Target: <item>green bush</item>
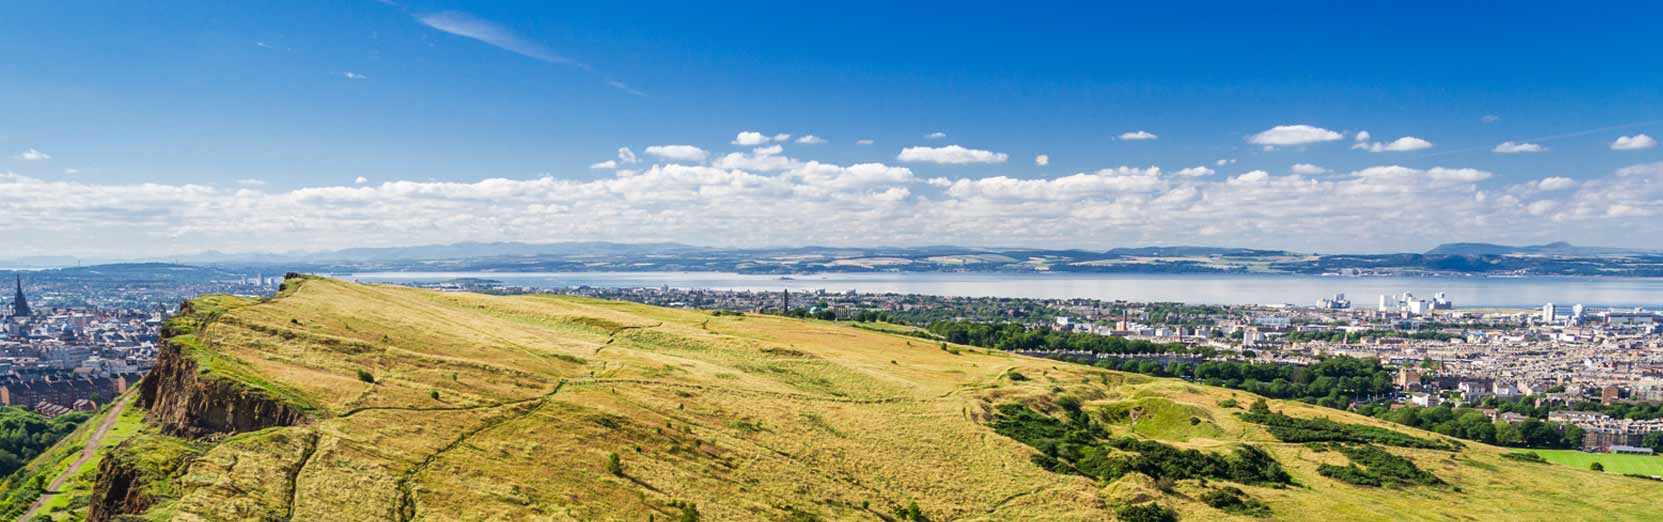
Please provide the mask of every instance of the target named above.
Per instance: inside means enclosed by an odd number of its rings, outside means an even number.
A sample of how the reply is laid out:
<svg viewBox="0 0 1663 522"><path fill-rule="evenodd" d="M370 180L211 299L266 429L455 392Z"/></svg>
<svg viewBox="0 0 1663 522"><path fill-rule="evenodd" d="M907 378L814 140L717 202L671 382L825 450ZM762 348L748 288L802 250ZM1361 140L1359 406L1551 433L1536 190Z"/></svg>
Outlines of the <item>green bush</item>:
<svg viewBox="0 0 1663 522"><path fill-rule="evenodd" d="M1177 513L1171 509L1155 503L1146 504L1126 506L1118 509L1116 513L1117 519L1123 522L1178 522Z"/></svg>
<svg viewBox="0 0 1663 522"><path fill-rule="evenodd" d="M376 383L375 378L372 373L364 369L356 369L357 378L361 381L371 384Z"/></svg>

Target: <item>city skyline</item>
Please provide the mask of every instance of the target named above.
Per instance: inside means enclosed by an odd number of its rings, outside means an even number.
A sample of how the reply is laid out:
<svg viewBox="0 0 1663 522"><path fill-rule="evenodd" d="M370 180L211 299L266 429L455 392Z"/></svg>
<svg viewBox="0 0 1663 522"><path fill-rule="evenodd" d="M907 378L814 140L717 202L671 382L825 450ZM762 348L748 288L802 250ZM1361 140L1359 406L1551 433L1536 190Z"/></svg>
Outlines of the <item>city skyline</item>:
<svg viewBox="0 0 1663 522"><path fill-rule="evenodd" d="M657 3L606 9L537 4L285 3L274 16L233 6L104 6L96 16L74 5L21 4L0 25L0 51L11 59L0 105L10 117L0 124L0 226L17 256L157 257L206 251L280 252L479 241L673 241L722 247L955 245L1079 248L1190 244L1329 252L1421 251L1446 242L1547 243L1656 248L1648 232L1663 223L1662 66L1647 44L1643 13L1524 6L1443 9L1298 6L1285 15L1212 5L1206 15L1148 7L1025 9L864 6L884 19L800 7L706 9Z"/></svg>

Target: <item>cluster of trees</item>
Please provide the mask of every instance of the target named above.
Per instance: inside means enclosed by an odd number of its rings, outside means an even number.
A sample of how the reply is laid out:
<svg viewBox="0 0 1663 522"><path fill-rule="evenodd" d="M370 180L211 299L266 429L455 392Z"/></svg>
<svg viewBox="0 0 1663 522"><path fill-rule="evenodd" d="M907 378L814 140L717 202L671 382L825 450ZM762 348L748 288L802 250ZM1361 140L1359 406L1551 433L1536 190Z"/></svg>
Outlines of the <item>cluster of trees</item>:
<svg viewBox="0 0 1663 522"><path fill-rule="evenodd" d="M1510 447L1572 449L1581 447L1584 431L1578 426L1549 422L1534 418L1517 423L1490 420L1482 411L1473 408L1444 406L1422 407L1409 405L1394 409L1375 406L1360 408L1361 413L1405 425L1459 438Z"/></svg>
<svg viewBox="0 0 1663 522"><path fill-rule="evenodd" d="M0 476L10 475L66 435L92 415L86 412L73 412L49 419L26 409L11 407L0 408Z"/></svg>
<svg viewBox="0 0 1663 522"><path fill-rule="evenodd" d="M1040 452L1034 458L1036 464L1050 471L1077 474L1108 482L1132 472L1142 473L1160 482L1190 479L1215 479L1247 484L1277 485L1291 483L1291 477L1271 455L1254 446L1241 446L1229 455L1178 448L1159 442L1128 437L1114 437L1080 408L1079 401L1065 398L1059 402L1068 416L1065 422L1020 404L1010 403L999 405L991 425L996 432L1033 447Z"/></svg>
<svg viewBox="0 0 1663 522"><path fill-rule="evenodd" d="M896 322L889 313L880 310L868 309L835 309L822 305L812 309L804 308L793 308L786 311L784 315L797 318L809 318L832 321L877 322Z"/></svg>
<svg viewBox="0 0 1663 522"><path fill-rule="evenodd" d="M1031 328L1015 322L985 323L962 321L937 321L928 325L927 330L949 342L1010 351L1015 350L1077 350L1100 353L1137 354L1172 353L1207 353L1211 350L1189 348L1181 343L1161 343L1080 332L1062 332L1039 328Z"/></svg>
<svg viewBox="0 0 1663 522"><path fill-rule="evenodd" d="M1413 461L1370 445L1351 445L1330 444L1311 446L1320 451L1335 450L1346 456L1350 461L1345 467L1325 463L1319 465L1317 471L1322 475L1356 485L1376 487L1389 486L1442 485L1444 481L1415 465Z"/></svg>
<svg viewBox="0 0 1663 522"><path fill-rule="evenodd" d="M1197 363L1174 362L1166 363L1144 359L1103 360L1097 363L1098 367L1165 377L1178 377L1211 385L1243 390L1278 399L1292 399L1344 410L1353 402L1361 403L1388 399L1394 391L1392 380L1393 371L1383 366L1377 360L1338 356L1326 358L1310 366L1290 364L1219 361L1208 361Z"/></svg>
<svg viewBox="0 0 1663 522"><path fill-rule="evenodd" d="M1265 426L1272 435L1281 441L1299 443L1371 443L1414 448L1449 450L1456 449L1446 442L1417 437L1396 431L1377 427L1337 422L1326 418L1298 418L1271 411L1262 398L1251 406L1249 412L1241 415L1241 419Z"/></svg>
<svg viewBox="0 0 1663 522"><path fill-rule="evenodd" d="M1349 333L1342 331L1302 332L1290 332L1286 335L1286 339L1291 342L1323 341L1332 342L1340 342L1348 338L1353 341L1372 338L1400 338L1418 340L1446 341L1463 337L1461 335L1433 330L1398 331L1392 330L1368 330L1360 332Z"/></svg>

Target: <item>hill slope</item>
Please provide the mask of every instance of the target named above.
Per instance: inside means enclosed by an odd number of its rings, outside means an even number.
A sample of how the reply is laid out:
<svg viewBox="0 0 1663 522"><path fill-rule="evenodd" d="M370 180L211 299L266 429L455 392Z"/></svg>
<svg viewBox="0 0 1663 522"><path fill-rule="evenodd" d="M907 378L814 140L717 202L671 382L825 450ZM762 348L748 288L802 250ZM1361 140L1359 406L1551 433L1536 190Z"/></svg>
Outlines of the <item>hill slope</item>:
<svg viewBox="0 0 1663 522"><path fill-rule="evenodd" d="M704 520L896 519L917 514L932 520L1106 520L1127 505L1160 503L1187 519L1245 519L1263 510L1212 507L1227 488L1279 519L1640 519L1655 515L1656 482L1502 458L1503 450L1471 444L1457 450L1380 447L1436 477L1432 485L1357 486L1330 478L1356 447L1281 442L1261 425L1243 419L1251 394L935 343L828 323L749 315L726 315L566 297L489 297L295 277L276 298L264 302L224 297L199 298L169 326L170 347L134 400L147 412L142 429L101 455L86 514L90 521L140 513L146 519L432 520L483 519L632 520L701 516ZM1331 410L1273 401L1271 408L1300 419L1326 416L1358 428L1388 424ZM1405 430L1385 434L1443 448L1446 438Z"/></svg>

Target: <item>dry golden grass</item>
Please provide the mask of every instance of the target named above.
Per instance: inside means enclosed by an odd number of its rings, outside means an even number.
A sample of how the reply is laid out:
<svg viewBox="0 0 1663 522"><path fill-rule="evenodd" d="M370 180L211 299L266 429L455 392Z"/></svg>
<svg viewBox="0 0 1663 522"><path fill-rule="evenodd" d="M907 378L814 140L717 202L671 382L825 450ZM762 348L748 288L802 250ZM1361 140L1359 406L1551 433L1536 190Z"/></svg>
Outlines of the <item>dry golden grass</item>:
<svg viewBox="0 0 1663 522"><path fill-rule="evenodd" d="M1111 429L1191 448L1221 451L1247 442L1264 446L1289 469L1300 486L1284 489L1244 487L1271 506L1277 518L1295 520L1646 519L1663 513L1650 502L1658 483L1501 459L1499 449L1474 445L1459 453L1394 449L1459 488L1369 489L1338 483L1315 474L1316 463L1337 457L1278 442L1216 404L1233 396L1245 407L1250 394L963 347L951 354L935 342L829 323L753 315L733 316L568 297L490 297L307 279L280 298L231 309L200 333L205 348L231 357L322 409L313 423L236 436L212 446L190 468L170 515L181 520L288 518L299 520L633 520L680 515L675 503L693 503L706 520L875 519L913 501L933 520L1106 520L1124 502L1157 498L1192 520L1232 518L1193 499L1199 484L1179 483L1176 494L1163 494L1139 474L1109 485L1045 471L1030 463L1031 449L982 425L994 404L1021 400L1045 409L1062 392L1082 398L1091 406L1140 405L1147 416ZM1386 425L1370 419L1295 403L1275 404L1290 414ZM608 455L618 454L621 474L608 471ZM376 383L361 382L358 370L370 371Z"/></svg>

